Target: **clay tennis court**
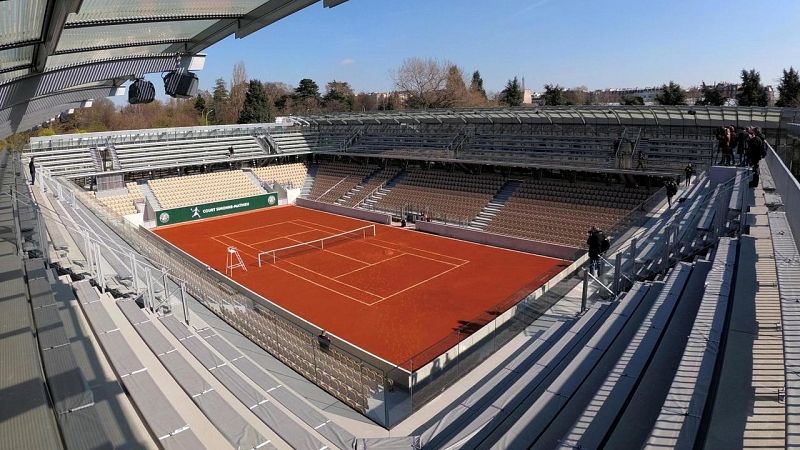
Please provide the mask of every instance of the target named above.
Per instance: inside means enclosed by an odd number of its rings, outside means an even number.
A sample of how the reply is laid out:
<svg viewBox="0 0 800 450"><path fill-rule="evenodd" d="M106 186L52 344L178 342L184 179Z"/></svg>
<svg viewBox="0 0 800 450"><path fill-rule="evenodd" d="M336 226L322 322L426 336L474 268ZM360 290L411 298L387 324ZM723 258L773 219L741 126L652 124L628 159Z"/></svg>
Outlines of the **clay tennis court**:
<svg viewBox="0 0 800 450"><path fill-rule="evenodd" d="M420 367L443 352L430 351L445 339L454 340L455 331L483 325L476 318L489 318L506 309L561 271L569 262L551 258L495 248L382 225L372 223L295 206L286 206L160 228L154 232L219 271L225 274L227 247L236 246L248 270L235 269L234 280L275 303L361 348L395 364L408 366L407 361L414 356L414 367ZM301 244L355 230L359 231L330 240L321 247ZM268 251L298 245L290 251Z"/></svg>

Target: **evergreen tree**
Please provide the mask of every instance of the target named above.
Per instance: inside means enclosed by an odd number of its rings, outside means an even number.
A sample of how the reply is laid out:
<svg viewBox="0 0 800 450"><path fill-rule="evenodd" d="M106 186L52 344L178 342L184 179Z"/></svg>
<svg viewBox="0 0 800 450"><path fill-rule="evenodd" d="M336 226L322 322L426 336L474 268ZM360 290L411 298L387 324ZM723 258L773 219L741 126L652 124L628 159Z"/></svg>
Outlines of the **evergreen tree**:
<svg viewBox="0 0 800 450"><path fill-rule="evenodd" d="M330 111L338 112L343 111L352 111L355 103L355 96L348 82L340 82L335 80L327 84L327 90L326 95L322 98L324 108Z"/></svg>
<svg viewBox="0 0 800 450"><path fill-rule="evenodd" d="M670 80L669 84L662 85L661 91L655 98L656 102L661 105L684 105L686 101L686 91L678 84Z"/></svg>
<svg viewBox="0 0 800 450"><path fill-rule="evenodd" d="M294 98L301 99L310 99L320 100L320 94L318 85L313 80L309 79L302 79L299 83L298 87L295 90Z"/></svg>
<svg viewBox="0 0 800 450"><path fill-rule="evenodd" d="M737 95L738 106L760 106L764 107L768 105L768 96L766 88L761 84L760 75L754 68L750 70L742 70L741 75L742 82Z"/></svg>
<svg viewBox="0 0 800 450"><path fill-rule="evenodd" d="M477 99L484 102L488 101L486 92L484 88L484 82L481 76L479 71L476 70L473 74L469 90L472 95Z"/></svg>
<svg viewBox="0 0 800 450"><path fill-rule="evenodd" d="M778 87L779 98L775 106L784 107L791 107L795 108L800 107L800 76L796 70L791 66L788 71L784 69L782 78Z"/></svg>
<svg viewBox="0 0 800 450"><path fill-rule="evenodd" d="M224 79L219 78L215 80L215 86L212 93L211 105L210 105L213 112L209 114L208 120L212 123L218 124L220 122L216 119L221 116L221 112L227 108L227 104L229 100L229 93Z"/></svg>
<svg viewBox="0 0 800 450"><path fill-rule="evenodd" d="M622 105L631 106L642 106L644 105L644 101L643 97L639 96L623 96L621 99L621 103Z"/></svg>
<svg viewBox="0 0 800 450"><path fill-rule="evenodd" d="M695 104L703 106L724 106L727 100L722 94L721 90L716 86L708 86L703 82L701 86L701 99Z"/></svg>
<svg viewBox="0 0 800 450"><path fill-rule="evenodd" d="M448 70L445 86L444 98L442 100L443 107L464 106L468 104L468 92L462 72L456 65L451 65Z"/></svg>
<svg viewBox="0 0 800 450"><path fill-rule="evenodd" d="M195 99L194 105L194 109L201 115L205 113L206 111L206 103L205 99L202 95L198 94Z"/></svg>
<svg viewBox="0 0 800 450"><path fill-rule="evenodd" d="M238 123L242 124L247 123L267 123L272 122L274 116L271 102L269 102L263 85L259 80L250 80L241 112L238 119Z"/></svg>
<svg viewBox="0 0 800 450"><path fill-rule="evenodd" d="M543 94L543 98L545 106L559 106L567 104L567 100L565 96L565 89L558 85L545 84L545 91Z"/></svg>
<svg viewBox="0 0 800 450"><path fill-rule="evenodd" d="M503 104L513 107L520 106L523 100L523 91L522 91L517 77L512 78L514 79L508 81L505 88L500 93L499 101Z"/></svg>

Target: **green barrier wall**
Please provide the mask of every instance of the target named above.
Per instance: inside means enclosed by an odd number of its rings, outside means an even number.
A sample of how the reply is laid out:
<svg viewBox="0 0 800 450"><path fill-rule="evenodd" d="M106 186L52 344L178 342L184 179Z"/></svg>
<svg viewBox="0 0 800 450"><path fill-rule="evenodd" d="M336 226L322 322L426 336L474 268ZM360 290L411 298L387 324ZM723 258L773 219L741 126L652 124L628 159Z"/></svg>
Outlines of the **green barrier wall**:
<svg viewBox="0 0 800 450"><path fill-rule="evenodd" d="M270 194L228 200L219 202L211 203L157 211L156 218L158 226L169 225L231 214L274 206L278 205L278 197L277 193L268 193Z"/></svg>

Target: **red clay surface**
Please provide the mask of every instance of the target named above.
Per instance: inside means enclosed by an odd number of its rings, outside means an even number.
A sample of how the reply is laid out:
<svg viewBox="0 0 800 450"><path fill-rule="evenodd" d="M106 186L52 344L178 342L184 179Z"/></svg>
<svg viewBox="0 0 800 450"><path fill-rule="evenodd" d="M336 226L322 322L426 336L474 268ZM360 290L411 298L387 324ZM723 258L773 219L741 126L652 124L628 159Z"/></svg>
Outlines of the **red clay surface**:
<svg viewBox="0 0 800 450"><path fill-rule="evenodd" d="M248 270L236 269L232 278L253 291L324 329L389 362L409 368L423 366L467 335L462 330L472 330L486 323L561 271L569 262L546 257L511 251L376 224L376 234L365 239L340 241L322 250L315 249L279 258L275 264L267 257L262 268L258 268L257 253L317 239L373 224L364 221L293 206L287 206L156 229L157 234L220 272L225 273L227 246L237 246Z"/></svg>

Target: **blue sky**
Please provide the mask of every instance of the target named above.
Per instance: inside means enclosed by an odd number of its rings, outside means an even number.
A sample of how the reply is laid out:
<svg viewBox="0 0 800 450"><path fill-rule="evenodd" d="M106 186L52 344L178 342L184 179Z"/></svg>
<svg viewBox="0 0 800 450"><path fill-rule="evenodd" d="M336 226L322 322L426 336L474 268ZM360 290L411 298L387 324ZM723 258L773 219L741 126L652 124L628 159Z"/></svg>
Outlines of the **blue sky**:
<svg viewBox="0 0 800 450"><path fill-rule="evenodd" d="M593 88L657 85L672 80L687 85L718 81L736 81L741 68L757 68L766 84L773 84L785 66L800 67L800 40L798 36L800 1L790 0L546 0L351 0L335 8L325 10L320 2L238 41L232 37L208 49L205 69L200 73L202 89L209 89L218 76L230 81L233 64L244 61L249 77L269 81L282 81L294 86L303 77L313 78L321 86L333 79L349 81L356 91L385 91L393 89L390 73L406 58L416 56L450 60L469 72L480 70L489 91L501 90L506 80L516 75L525 78L527 87L538 90L547 82L569 87L584 85Z"/></svg>

